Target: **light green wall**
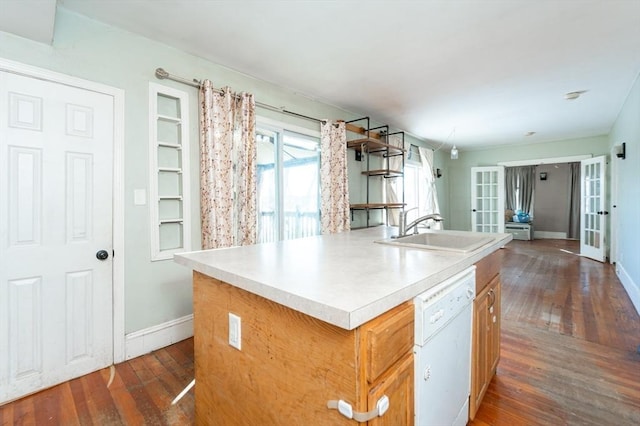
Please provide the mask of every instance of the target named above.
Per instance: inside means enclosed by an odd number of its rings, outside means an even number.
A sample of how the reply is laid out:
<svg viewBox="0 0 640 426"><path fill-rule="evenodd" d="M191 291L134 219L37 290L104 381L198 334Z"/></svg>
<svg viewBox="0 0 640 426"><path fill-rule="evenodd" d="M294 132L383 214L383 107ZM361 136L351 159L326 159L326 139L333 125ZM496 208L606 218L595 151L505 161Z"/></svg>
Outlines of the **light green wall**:
<svg viewBox="0 0 640 426"><path fill-rule="evenodd" d="M612 158L614 180L617 180L617 196L613 195L613 202L616 206L616 215L618 219L617 241L612 242L618 246L616 269L636 308L640 313L640 76L636 81L615 123L608 140L610 148L626 142L626 159Z"/></svg>
<svg viewBox="0 0 640 426"><path fill-rule="evenodd" d="M155 68L162 67L173 74L188 78L211 79L216 87L231 86L234 90L254 93L258 101L278 106L309 116L321 118L353 119L361 116L318 102L265 82L236 72L194 56L142 37L97 22L58 7L53 46L41 44L9 34L0 32L0 57L120 88L125 91L125 159L124 170L125 200L125 330L129 333L184 316L192 312L191 283L190 271L169 261L150 262L148 206L134 206L133 201L133 189L149 189L148 160L148 86L150 81L188 92L190 99L190 127L192 174L192 200L199 200L198 175L198 148L197 89L166 80L157 80L154 76ZM259 109L257 114L310 129L320 129L317 123ZM199 202L193 201L192 220L197 226L199 222ZM193 236L193 249L199 249L199 228L194 225ZM423 144L409 136L406 143Z"/></svg>
<svg viewBox="0 0 640 426"><path fill-rule="evenodd" d="M448 198L448 213L449 219L447 229L471 230L471 201L470 197L471 167L480 166L493 166L500 162L506 161L527 160L587 154L595 156L608 154L608 140L606 136L574 139L516 146L495 147L478 150L459 150L459 160L447 160L448 188L447 192Z"/></svg>

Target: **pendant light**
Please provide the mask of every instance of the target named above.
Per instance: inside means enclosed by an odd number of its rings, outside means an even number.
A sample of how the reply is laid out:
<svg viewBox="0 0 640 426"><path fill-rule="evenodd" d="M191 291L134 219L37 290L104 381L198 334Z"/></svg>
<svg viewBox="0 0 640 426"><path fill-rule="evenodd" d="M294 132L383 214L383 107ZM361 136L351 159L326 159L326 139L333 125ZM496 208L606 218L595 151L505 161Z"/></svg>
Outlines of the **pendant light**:
<svg viewBox="0 0 640 426"><path fill-rule="evenodd" d="M458 159L458 150L455 144L455 142L450 152L450 157L453 161ZM455 138L456 128L455 126L447 139L447 141L452 140Z"/></svg>

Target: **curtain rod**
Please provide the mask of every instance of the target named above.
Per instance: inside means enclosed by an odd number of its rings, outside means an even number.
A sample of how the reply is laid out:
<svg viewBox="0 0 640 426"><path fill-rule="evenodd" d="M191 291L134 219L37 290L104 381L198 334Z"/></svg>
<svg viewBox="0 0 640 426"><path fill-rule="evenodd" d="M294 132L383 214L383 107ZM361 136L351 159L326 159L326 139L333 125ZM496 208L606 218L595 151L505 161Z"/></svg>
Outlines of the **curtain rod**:
<svg viewBox="0 0 640 426"><path fill-rule="evenodd" d="M177 76L173 75L167 72L162 68L157 68L155 71L155 76L159 79L168 79L174 81L200 89L202 86L202 81L195 79L190 80ZM317 122L324 122L327 120L323 120L286 110L284 107L277 107L256 101L256 106L272 111L281 113ZM221 89L213 88L215 92L222 94L223 92Z"/></svg>

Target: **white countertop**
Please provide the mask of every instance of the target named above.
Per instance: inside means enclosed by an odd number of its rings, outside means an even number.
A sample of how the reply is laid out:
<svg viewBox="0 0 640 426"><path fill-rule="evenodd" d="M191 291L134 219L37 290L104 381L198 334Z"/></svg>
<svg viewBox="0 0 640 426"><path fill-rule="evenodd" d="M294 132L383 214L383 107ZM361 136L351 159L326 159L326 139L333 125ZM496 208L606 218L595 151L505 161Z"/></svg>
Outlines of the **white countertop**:
<svg viewBox="0 0 640 426"><path fill-rule="evenodd" d="M492 242L470 253L460 253L400 247L374 243L397 233L397 228L382 226L337 234L255 245L175 254L174 261L194 270L342 328L351 330L425 291L440 282L474 264L512 239L511 234L478 234L495 238ZM442 231L458 234L462 231Z"/></svg>

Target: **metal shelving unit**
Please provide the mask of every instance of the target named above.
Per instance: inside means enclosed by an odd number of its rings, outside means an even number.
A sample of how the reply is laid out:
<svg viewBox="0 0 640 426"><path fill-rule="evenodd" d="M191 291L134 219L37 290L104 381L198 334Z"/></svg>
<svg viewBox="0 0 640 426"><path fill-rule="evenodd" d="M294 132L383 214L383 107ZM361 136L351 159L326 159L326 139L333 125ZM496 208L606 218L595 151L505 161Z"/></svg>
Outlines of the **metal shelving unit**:
<svg viewBox="0 0 640 426"><path fill-rule="evenodd" d="M402 184L401 203L389 203L372 201L370 194L370 177L381 177L385 179L399 178L404 179L404 160L405 149L404 132L398 132L390 133L387 125L370 128L370 117L364 117L355 120L347 121L348 124L362 121L366 121L366 127L361 127L357 132L365 137L347 141L347 148L355 150L357 160L366 160L366 169L360 173L366 177L366 203L355 203L350 205L351 214L354 221L354 211L363 211L366 215L366 227L374 226L370 223L371 217L371 210L384 210L386 214L386 223L388 223L389 209L404 209L404 180ZM390 159L398 156L402 158L400 170L390 169ZM400 147L388 143L390 135L401 135L402 143ZM371 169L371 164L370 160L372 156L382 158L382 164L380 168Z"/></svg>

